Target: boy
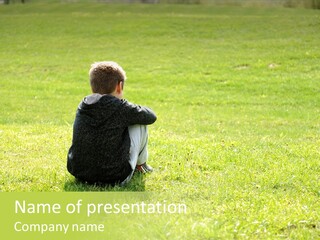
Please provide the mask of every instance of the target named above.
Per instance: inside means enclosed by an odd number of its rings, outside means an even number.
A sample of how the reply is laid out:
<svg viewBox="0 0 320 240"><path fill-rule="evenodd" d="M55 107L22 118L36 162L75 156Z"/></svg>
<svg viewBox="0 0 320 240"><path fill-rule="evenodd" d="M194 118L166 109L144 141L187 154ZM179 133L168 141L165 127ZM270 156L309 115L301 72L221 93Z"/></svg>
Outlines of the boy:
<svg viewBox="0 0 320 240"><path fill-rule="evenodd" d="M68 155L67 167L68 171L78 179L90 183L124 184L130 181L135 170L143 173L152 172L152 168L146 164L148 156L147 147L148 136L146 125L153 124L156 120L156 115L151 109L130 103L122 98L124 83L126 79L126 75L123 69L115 62L108 61L93 63L89 72L92 94L84 98L79 105L77 111L75 121L73 127L73 135L72 144L69 150Z"/></svg>

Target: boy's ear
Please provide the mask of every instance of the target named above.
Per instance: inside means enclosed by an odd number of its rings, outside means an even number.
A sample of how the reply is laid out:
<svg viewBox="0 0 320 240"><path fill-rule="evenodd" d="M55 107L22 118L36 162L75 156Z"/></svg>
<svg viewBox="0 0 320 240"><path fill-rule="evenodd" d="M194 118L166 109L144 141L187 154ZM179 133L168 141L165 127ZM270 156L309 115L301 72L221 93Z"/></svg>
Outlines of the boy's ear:
<svg viewBox="0 0 320 240"><path fill-rule="evenodd" d="M122 93L121 92L123 89L123 82L121 81L117 84L116 90L118 93Z"/></svg>
<svg viewBox="0 0 320 240"><path fill-rule="evenodd" d="M120 89L123 90L124 88L124 81L120 81L119 86L120 84Z"/></svg>

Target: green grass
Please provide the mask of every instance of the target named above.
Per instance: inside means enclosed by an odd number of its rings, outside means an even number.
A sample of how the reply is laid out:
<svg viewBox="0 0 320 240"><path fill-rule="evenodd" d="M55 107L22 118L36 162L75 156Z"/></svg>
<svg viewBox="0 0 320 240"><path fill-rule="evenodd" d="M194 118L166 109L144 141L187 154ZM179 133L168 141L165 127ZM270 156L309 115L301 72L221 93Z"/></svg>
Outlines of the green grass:
<svg viewBox="0 0 320 240"><path fill-rule="evenodd" d="M5 192L18 191L139 191L167 193L173 201L187 202L189 209L188 215L168 222L153 234L140 229L148 237L176 239L316 239L320 237L320 139L320 45L320 11L297 9L262 9L181 5L119 5L97 4L38 4L0 6L0 93L1 97L0 118L0 190ZM150 163L156 170L152 175L136 176L130 184L123 188L118 187L90 186L76 182L66 170L66 155L71 142L72 126L77 106L81 99L90 93L87 74L91 63L99 60L115 60L126 70L128 78L125 88L125 98L133 102L148 106L154 109L158 117L156 124L151 126L149 143Z"/></svg>

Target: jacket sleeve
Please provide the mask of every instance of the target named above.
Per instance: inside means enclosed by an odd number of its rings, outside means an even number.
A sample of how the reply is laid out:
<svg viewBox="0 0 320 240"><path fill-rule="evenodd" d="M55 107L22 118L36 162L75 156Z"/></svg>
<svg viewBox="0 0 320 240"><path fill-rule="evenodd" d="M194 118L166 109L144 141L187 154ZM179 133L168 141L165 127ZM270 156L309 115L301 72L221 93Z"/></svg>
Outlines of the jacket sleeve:
<svg viewBox="0 0 320 240"><path fill-rule="evenodd" d="M156 120L157 118L155 114L151 109L147 107L134 104L129 102L125 100L122 100L122 116L124 120L128 126L138 124L144 125L148 125L153 124Z"/></svg>

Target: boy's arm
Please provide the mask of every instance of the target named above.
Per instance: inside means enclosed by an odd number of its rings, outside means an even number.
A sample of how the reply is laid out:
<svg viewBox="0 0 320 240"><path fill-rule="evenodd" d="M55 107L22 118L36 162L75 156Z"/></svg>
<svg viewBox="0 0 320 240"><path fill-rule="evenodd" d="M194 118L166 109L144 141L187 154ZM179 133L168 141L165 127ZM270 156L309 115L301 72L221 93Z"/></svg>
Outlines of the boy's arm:
<svg viewBox="0 0 320 240"><path fill-rule="evenodd" d="M125 100L122 101L123 107L123 116L122 116L127 123L129 125L133 125L137 124L146 125L153 124L156 120L157 118L155 114L150 108L131 103Z"/></svg>

